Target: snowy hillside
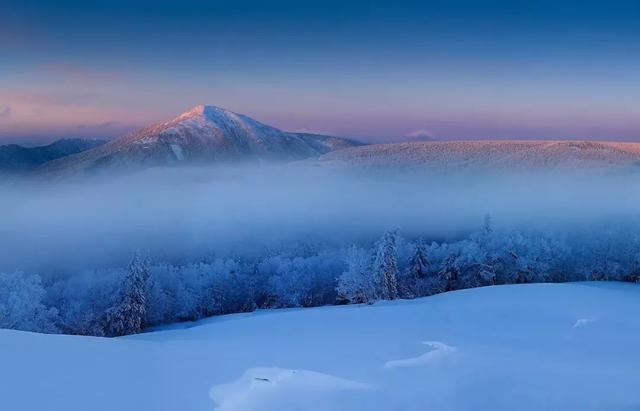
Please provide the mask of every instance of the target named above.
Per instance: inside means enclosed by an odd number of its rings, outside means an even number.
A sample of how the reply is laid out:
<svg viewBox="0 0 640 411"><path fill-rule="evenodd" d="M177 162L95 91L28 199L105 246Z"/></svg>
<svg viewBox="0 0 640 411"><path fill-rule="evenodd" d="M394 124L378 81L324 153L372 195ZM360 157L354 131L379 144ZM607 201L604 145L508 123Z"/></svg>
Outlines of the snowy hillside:
<svg viewBox="0 0 640 411"><path fill-rule="evenodd" d="M640 163L640 144L635 143L560 141L452 141L448 142L423 142L375 145L351 148L322 156L319 161L323 164L380 167L396 166L401 167L414 167L440 169L514 169L529 170L538 168L549 169L563 169L637 167Z"/></svg>
<svg viewBox="0 0 640 411"><path fill-rule="evenodd" d="M206 164L244 160L274 160L283 161L298 160L321 155L339 148L354 146L360 144L349 140L334 137L285 132L257 121L249 117L216 107L199 105L170 121L146 127L93 150L46 164L42 169L42 173L82 171L94 171L108 167L125 168L141 168L145 167L184 164Z"/></svg>
<svg viewBox="0 0 640 411"><path fill-rule="evenodd" d="M0 409L15 411L53 410L78 411L178 410L182 411L283 410L627 410L640 408L640 350L640 285L615 283L571 283L498 286L452 292L417 300L295 310L268 311L219 317L191 324L184 324L134 336L113 339L37 334L0 329Z"/></svg>

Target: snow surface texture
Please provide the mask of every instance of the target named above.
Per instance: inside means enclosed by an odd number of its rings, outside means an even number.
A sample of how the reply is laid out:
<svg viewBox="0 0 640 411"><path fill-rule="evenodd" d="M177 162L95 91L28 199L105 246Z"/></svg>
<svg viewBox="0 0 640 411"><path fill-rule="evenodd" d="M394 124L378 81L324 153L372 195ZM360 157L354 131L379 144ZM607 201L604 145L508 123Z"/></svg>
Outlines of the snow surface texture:
<svg viewBox="0 0 640 411"><path fill-rule="evenodd" d="M219 406L214 409L218 411L267 410L300 409L307 409L310 405L314 408L337 409L343 402L340 396L341 392L355 390L366 390L371 388L369 385L321 373L305 370L291 370L272 367L270 368L256 368L247 370L241 378L234 382L213 387L210 392L211 397Z"/></svg>
<svg viewBox="0 0 640 411"><path fill-rule="evenodd" d="M457 352L457 348L445 344L441 342L434 341L432 342L423 342L423 344L431 347L431 350L424 354L417 357L399 360L389 361L385 363L385 368L408 367L426 366L449 359Z"/></svg>
<svg viewBox="0 0 640 411"><path fill-rule="evenodd" d="M322 410L627 410L640 408L640 349L640 285L616 283L571 283L499 286L453 292L417 300L379 303L371 305L257 312L219 317L190 324L181 324L134 336L113 339L37 334L0 329L0 410L130 411ZM585 319L598 319L586 326L572 327Z"/></svg>

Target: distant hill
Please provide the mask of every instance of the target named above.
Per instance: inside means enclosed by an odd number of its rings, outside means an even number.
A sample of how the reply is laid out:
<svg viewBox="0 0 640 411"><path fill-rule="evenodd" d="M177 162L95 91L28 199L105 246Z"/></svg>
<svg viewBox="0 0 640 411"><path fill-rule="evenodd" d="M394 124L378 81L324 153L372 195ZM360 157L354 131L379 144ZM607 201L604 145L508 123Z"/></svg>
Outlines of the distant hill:
<svg viewBox="0 0 640 411"><path fill-rule="evenodd" d="M573 169L596 168L633 167L640 165L640 143L597 142L583 141L434 141L392 144L381 144L350 148L321 156L319 162L326 165L362 166L369 167L408 167L426 169L452 169L456 170L497 169L523 170L536 169Z"/></svg>
<svg viewBox="0 0 640 411"><path fill-rule="evenodd" d="M252 160L285 161L298 160L321 155L339 149L361 145L361 143L342 138L310 134L286 132L259 122L249 117L217 107L200 105L169 121L147 127L90 150L45 164L40 171L44 173L84 173L108 168L115 169L125 169L186 164L208 164Z"/></svg>
<svg viewBox="0 0 640 411"><path fill-rule="evenodd" d="M25 147L14 144L0 146L0 173L16 173L27 172L49 161L55 160L69 155L79 153L100 146L106 142L101 140L79 139L62 139L48 145L35 147Z"/></svg>

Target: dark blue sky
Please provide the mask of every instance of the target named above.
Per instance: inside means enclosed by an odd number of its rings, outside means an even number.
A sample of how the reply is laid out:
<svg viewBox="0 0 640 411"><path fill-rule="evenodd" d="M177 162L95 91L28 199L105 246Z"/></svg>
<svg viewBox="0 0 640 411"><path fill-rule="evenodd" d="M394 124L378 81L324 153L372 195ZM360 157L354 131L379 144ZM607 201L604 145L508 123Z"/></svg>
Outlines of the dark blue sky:
<svg viewBox="0 0 640 411"><path fill-rule="evenodd" d="M640 139L640 1L397 1L393 2L217 1L81 1L0 1L0 138L76 135L111 136L140 125L169 118L199 103L220 105L280 127L378 139L428 134L441 138L541 138Z"/></svg>

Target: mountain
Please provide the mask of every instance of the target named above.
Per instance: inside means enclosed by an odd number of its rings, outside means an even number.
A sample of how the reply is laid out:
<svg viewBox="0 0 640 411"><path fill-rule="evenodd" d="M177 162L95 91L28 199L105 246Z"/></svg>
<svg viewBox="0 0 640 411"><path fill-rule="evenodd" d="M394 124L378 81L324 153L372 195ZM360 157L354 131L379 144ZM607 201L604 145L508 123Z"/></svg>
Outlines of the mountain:
<svg viewBox="0 0 640 411"><path fill-rule="evenodd" d="M199 105L170 121L147 127L96 148L46 164L41 171L46 172L91 172L106 168L134 168L186 164L205 164L249 160L291 161L318 156L337 149L361 145L356 142L342 138L301 133L286 132L259 122L247 116L213 106Z"/></svg>
<svg viewBox="0 0 640 411"><path fill-rule="evenodd" d="M444 169L455 170L500 169L519 170L546 169L603 169L625 167L637 167L640 163L640 143L598 142L582 141L433 141L393 144L383 144L349 148L321 156L318 160L321 164L354 167L399 167L440 170Z"/></svg>
<svg viewBox="0 0 640 411"><path fill-rule="evenodd" d="M73 154L79 153L100 146L106 142L100 140L78 139L62 139L48 145L36 147L25 147L15 144L0 146L0 173L6 173L27 172L47 162L54 160Z"/></svg>

